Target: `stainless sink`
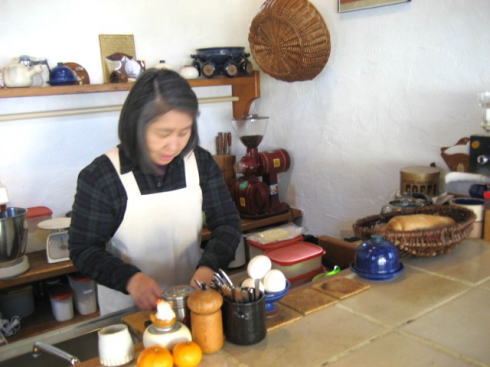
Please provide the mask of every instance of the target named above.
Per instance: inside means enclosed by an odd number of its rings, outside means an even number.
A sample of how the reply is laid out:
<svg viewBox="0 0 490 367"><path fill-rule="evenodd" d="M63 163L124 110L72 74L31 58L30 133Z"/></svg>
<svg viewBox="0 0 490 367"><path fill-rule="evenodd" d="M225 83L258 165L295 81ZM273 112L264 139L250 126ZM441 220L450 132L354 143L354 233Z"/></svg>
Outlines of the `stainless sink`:
<svg viewBox="0 0 490 367"><path fill-rule="evenodd" d="M121 322L121 318L126 315L138 311L134 308L133 308L88 321L72 325L30 338L26 339L0 347L0 367L36 367L40 366L59 367L65 367L71 365L67 360L41 350L39 353L33 353L34 344L39 341L46 344L54 346L67 353L78 358L82 362L98 356L98 330L105 326ZM135 344L141 342L133 335L133 340Z"/></svg>
<svg viewBox="0 0 490 367"><path fill-rule="evenodd" d="M53 345L65 352L77 357L81 361L85 361L98 356L98 337L97 330L93 331ZM35 353L30 352L14 357L8 360L0 362L0 367L33 367L38 366L61 367L65 367L71 365L68 361L49 353L43 352Z"/></svg>

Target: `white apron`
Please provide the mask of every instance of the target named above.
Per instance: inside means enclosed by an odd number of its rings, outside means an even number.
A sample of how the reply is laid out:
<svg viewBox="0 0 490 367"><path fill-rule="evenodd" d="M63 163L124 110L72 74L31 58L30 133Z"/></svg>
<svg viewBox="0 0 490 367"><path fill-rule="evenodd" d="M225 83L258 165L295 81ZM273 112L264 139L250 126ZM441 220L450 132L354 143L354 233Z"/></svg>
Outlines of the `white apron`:
<svg viewBox="0 0 490 367"><path fill-rule="evenodd" d="M140 193L133 171L121 175L118 148L114 148L106 154L114 165L128 196L126 209L123 220L111 241L109 251L116 256L138 267L146 274L154 278L160 285L162 289L169 285L188 284L195 270L201 255L200 244L200 239L202 227L202 193L199 182L199 172L193 151L184 158L186 187L173 191L144 195ZM101 315L113 312L133 306L134 302L130 296L123 293L98 284L98 297Z"/></svg>

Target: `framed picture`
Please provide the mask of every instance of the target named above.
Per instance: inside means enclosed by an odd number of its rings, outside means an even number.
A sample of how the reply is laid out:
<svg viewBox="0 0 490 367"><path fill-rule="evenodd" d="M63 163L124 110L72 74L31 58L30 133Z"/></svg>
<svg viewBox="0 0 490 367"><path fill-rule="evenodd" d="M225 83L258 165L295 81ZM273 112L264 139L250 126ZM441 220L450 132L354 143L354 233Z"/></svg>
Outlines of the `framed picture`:
<svg viewBox="0 0 490 367"><path fill-rule="evenodd" d="M356 10L376 7L404 3L412 1L410 0L338 0L338 11L339 13L352 11Z"/></svg>
<svg viewBox="0 0 490 367"><path fill-rule="evenodd" d="M103 70L104 82L107 83L109 82L109 74L110 74L105 61L105 58L115 53L123 53L132 57L135 59L136 57L134 40L134 36L131 34L99 34L99 41L101 58L101 62Z"/></svg>

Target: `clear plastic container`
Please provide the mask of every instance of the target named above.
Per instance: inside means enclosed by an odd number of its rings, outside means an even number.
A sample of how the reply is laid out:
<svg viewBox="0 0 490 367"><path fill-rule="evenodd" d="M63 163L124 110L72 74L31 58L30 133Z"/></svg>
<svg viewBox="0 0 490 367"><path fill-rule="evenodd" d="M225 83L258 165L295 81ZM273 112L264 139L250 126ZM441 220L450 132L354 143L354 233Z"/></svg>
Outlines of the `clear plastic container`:
<svg viewBox="0 0 490 367"><path fill-rule="evenodd" d="M70 285L74 292L74 301L77 312L83 315L91 314L97 311L97 304L95 282L91 279L78 274L68 276L69 281Z"/></svg>
<svg viewBox="0 0 490 367"><path fill-rule="evenodd" d="M292 244L269 251L265 254L271 259L273 269L277 269L281 270L289 281L293 283L306 279L309 279L323 271L321 260L322 256L325 252L322 247L319 246L312 243L300 241Z"/></svg>
<svg viewBox="0 0 490 367"><path fill-rule="evenodd" d="M54 316L56 320L60 322L69 320L74 317L73 298L73 294L72 290L68 287L56 287L50 291L50 299L53 316Z"/></svg>

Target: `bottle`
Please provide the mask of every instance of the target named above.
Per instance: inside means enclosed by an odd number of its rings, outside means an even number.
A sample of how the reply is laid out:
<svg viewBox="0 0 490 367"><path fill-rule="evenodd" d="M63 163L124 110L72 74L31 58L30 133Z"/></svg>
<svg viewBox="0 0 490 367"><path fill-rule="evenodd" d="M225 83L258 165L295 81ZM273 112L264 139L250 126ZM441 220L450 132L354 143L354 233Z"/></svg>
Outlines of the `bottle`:
<svg viewBox="0 0 490 367"><path fill-rule="evenodd" d="M484 204L484 221L483 225L484 225L483 235L483 239L490 242L490 191L486 191L483 195L485 201Z"/></svg>
<svg viewBox="0 0 490 367"><path fill-rule="evenodd" d="M204 353L214 353L221 349L224 343L224 338L221 308L223 302L223 298L220 293L212 289L196 290L190 295L187 302L191 312L191 324L193 340L198 343Z"/></svg>
<svg viewBox="0 0 490 367"><path fill-rule="evenodd" d="M183 341L191 341L192 337L188 328L181 322L177 321L175 313L170 304L162 299L157 300L157 312L154 314L150 314L150 317L152 324L146 328L143 334L143 344L145 348L153 345L157 345L171 350L176 343Z"/></svg>

